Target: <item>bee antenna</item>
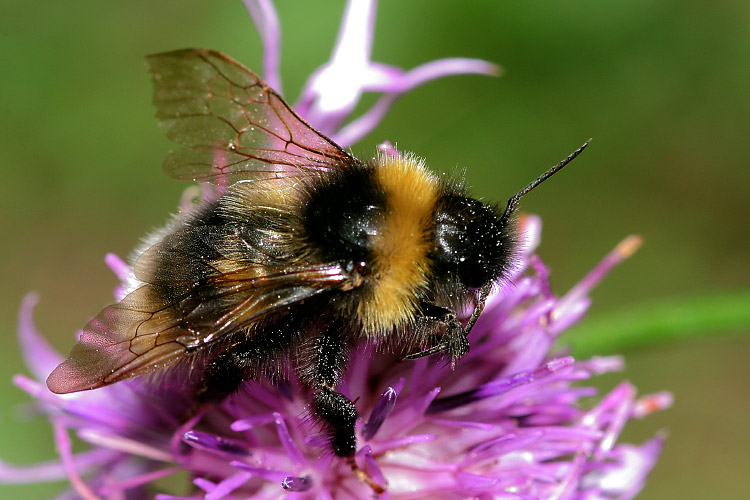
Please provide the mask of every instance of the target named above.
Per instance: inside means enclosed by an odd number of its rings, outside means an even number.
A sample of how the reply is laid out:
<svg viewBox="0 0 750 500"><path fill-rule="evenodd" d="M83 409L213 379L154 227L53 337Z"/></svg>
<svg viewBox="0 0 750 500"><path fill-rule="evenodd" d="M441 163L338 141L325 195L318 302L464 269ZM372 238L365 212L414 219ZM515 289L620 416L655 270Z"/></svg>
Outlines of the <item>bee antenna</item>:
<svg viewBox="0 0 750 500"><path fill-rule="evenodd" d="M546 180L570 163L574 159L588 146L592 139L589 139L580 147L559 163L548 170L508 200L507 206L502 216L501 220L505 223L516 209L520 199Z"/></svg>

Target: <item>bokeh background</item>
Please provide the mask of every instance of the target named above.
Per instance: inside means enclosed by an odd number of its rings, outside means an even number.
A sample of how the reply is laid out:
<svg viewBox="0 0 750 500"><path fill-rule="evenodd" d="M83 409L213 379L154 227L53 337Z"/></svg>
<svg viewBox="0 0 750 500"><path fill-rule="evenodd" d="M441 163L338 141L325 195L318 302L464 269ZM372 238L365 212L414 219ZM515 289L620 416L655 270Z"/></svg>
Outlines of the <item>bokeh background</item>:
<svg viewBox="0 0 750 500"><path fill-rule="evenodd" d="M750 149L750 2L541 0L533 3L491 0L467 2L382 0L379 6L374 59L408 68L432 59L449 56L477 57L497 62L506 70L501 78L466 76L436 81L402 98L377 129L353 149L366 157L386 138L427 158L434 170L465 168L477 195L502 201L591 136L595 141L570 169L524 199L523 210L542 215L545 225L540 253L551 268L554 289L562 294L625 234L640 233L646 245L596 289L590 320L606 322L610 315L668 301L708 298L749 288ZM49 424L30 415L27 396L10 384L12 375L24 371L15 336L17 309L24 294L33 290L42 295L35 319L55 347L68 352L76 329L108 302L115 280L102 261L107 251L126 256L144 234L165 221L186 185L166 178L159 166L170 145L157 127L150 101L150 83L142 57L147 54L185 47L217 48L253 68L261 68L261 44L241 1L151 0L55 2L4 0L0 5L0 311L0 452L3 461L26 464L55 457ZM640 499L749 498L750 339L740 326L732 334L628 350L626 376L645 393L670 388L677 399L672 409L630 425L623 438L641 443L659 429L670 430L666 450ZM277 2L284 36L282 68L286 97L293 102L308 74L329 57L345 2ZM37 499L53 497L63 484L0 487L0 499ZM602 388L612 387L623 375L603 377Z"/></svg>

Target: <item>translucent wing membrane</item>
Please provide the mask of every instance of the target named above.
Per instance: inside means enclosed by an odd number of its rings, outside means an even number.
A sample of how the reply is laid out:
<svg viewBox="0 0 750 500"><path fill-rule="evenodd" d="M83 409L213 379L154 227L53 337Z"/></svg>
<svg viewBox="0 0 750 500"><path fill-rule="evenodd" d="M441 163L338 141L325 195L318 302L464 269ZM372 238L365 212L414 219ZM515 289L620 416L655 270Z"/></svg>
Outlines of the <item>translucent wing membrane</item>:
<svg viewBox="0 0 750 500"><path fill-rule="evenodd" d="M154 101L161 126L170 139L186 147L170 154L165 161L165 168L170 175L178 179L230 184L237 180L300 175L301 170L339 168L354 161L348 153L306 123L259 77L237 62L219 53L206 50L188 49L151 56L147 58L154 81Z"/></svg>
<svg viewBox="0 0 750 500"><path fill-rule="evenodd" d="M48 386L55 393L66 393L95 388L163 368L266 317L330 289L357 287L339 265L289 265L287 247L292 234L283 228L273 229L273 214L259 213L273 208L244 207L242 221L217 224L189 224L174 230L143 253L134 265L134 274L143 284L118 303L108 306L86 325L79 342L66 360L49 375ZM148 57L154 83L154 99L158 119L167 136L185 147L167 157L164 168L175 178L228 185L244 180L307 175L314 170L328 170L346 167L355 161L347 152L309 126L258 76L224 55L206 50L183 50ZM253 214L263 218L258 224L250 224ZM263 232L271 231L273 238L265 236Z"/></svg>
<svg viewBox="0 0 750 500"><path fill-rule="evenodd" d="M177 362L186 355L214 342L266 316L332 288L344 286L348 278L338 265L325 265L258 276L256 267L242 268L223 274L212 276L210 282L188 285L145 284L128 295L121 302L108 306L86 325L79 342L73 349L68 359L55 369L48 378L47 385L54 393L67 393L95 388L154 371Z"/></svg>

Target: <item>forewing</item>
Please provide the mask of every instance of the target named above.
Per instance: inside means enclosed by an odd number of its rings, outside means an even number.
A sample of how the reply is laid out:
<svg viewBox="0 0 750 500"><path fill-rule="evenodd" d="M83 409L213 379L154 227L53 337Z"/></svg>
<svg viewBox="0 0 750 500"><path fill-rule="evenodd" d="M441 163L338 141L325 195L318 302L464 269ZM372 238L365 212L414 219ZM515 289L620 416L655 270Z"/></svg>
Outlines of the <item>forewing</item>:
<svg viewBox="0 0 750 500"><path fill-rule="evenodd" d="M178 179L230 184L237 180L297 175L308 169L336 169L350 164L353 160L347 152L305 122L259 77L239 63L222 54L207 50L187 49L149 56L147 61L153 75L155 104L160 125L170 139L186 147L170 154L165 161L165 168L169 174Z"/></svg>
<svg viewBox="0 0 750 500"><path fill-rule="evenodd" d="M249 276L247 268L216 276L208 282L196 285L159 285L147 283L126 296L121 302L108 306L86 325L79 341L68 358L51 373L47 380L48 389L56 393L67 393L96 388L129 378L145 374L175 363L186 355L270 314L330 289L344 287L349 278L338 265L326 265L294 270L262 276Z"/></svg>

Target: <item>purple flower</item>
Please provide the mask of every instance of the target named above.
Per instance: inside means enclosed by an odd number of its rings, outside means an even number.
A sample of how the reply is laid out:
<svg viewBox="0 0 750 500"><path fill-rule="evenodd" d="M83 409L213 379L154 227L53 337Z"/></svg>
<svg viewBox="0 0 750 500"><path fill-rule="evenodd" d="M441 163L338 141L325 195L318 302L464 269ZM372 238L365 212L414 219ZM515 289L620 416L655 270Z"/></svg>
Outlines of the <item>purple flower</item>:
<svg viewBox="0 0 750 500"><path fill-rule="evenodd" d="M551 354L553 342L566 327L578 320L588 307L591 287L638 246L638 238L627 238L572 290L560 298L551 293L544 264L533 253L539 238L540 220L528 216L522 223L524 253L510 283L493 294L472 333L472 349L453 370L429 358L407 363L388 362L363 350L357 353L340 390L356 402L363 419L358 426L359 449L355 459L366 480L327 450L325 438L307 416L304 393L296 382L247 381L242 390L214 409L204 410L183 424L179 421L189 402L178 392L161 385L162 393L137 378L93 391L60 396L49 393L42 380L62 359L35 330L31 314L37 298L29 295L21 308L19 331L26 361L36 380L19 374L14 382L38 400L53 424L60 461L27 468L0 467L0 479L30 482L68 477L79 498L118 498L125 490L130 498L148 498L148 483L180 471L189 471L198 492L188 497L157 495L157 499L196 498L280 498L297 491L297 498L366 498L383 489L382 498L631 499L641 488L663 445L661 435L638 447L616 442L625 422L671 405L671 395L663 393L637 399L633 386L624 381L587 411L579 403L595 395L595 389L579 384L593 375L620 369L623 361L617 356L578 361L569 356ZM72 430L92 447L89 451L72 454L67 431ZM119 259L108 255L107 262L119 274L127 268Z"/></svg>
<svg viewBox="0 0 750 500"><path fill-rule="evenodd" d="M305 85L300 98L294 105L295 110L318 130L342 146L346 147L361 139L376 126L399 96L429 81L450 75L469 74L498 75L501 71L498 66L482 60L463 58L449 58L429 62L407 71L388 65L371 61L371 55L377 2L373 0L349 0L331 59L315 71ZM244 0L264 43L264 79L281 94L281 78L278 71L280 66L280 34L278 18L270 0ZM383 94L371 108L359 117L344 124L364 92L379 92Z"/></svg>
<svg viewBox="0 0 750 500"><path fill-rule="evenodd" d="M33 377L17 375L13 382L32 396L51 421L60 460L28 467L16 467L0 462L0 482L32 482L68 478L73 488L58 498L109 499L154 498L153 481L187 471L195 488L190 496L156 495L157 500L273 498L360 499L379 494L382 499L629 499L636 495L661 451L663 436L639 446L617 443L625 422L671 405L671 395L664 393L638 398L633 387L625 381L591 406L595 390L581 383L592 376L622 368L619 356L576 361L553 347L560 334L583 316L589 305L588 293L605 274L637 248L639 238L627 238L567 294L559 297L552 294L545 266L534 253L539 242L541 222L533 216L521 220L522 252L510 280L489 297L484 312L471 333L471 351L452 370L438 360L425 358L401 363L371 353L366 346L354 354L340 391L355 402L362 419L357 426L356 468L332 455L320 430L308 416L304 389L295 381L252 380L218 406L204 408L185 421L192 402L165 376L157 386L137 378L88 392L59 395L49 393L43 381L62 359L35 328L31 312L38 298L28 295L20 309L19 330L23 354ZM495 67L482 61L455 59L436 61L407 72L369 60L375 2L350 0L332 60L317 71L307 83L297 109L307 120L342 144L350 144L373 128L397 96L424 82L450 73L493 73ZM279 89L279 23L270 0L245 1L265 43L265 78ZM382 98L361 117L344 124L363 91L382 91ZM106 261L123 283L114 292L121 298L132 270L116 256L108 255ZM73 454L69 437L71 431L90 446L88 450ZM393 145L383 144L381 150L398 155ZM346 66L347 80L335 76Z"/></svg>

